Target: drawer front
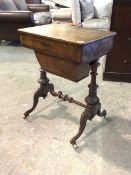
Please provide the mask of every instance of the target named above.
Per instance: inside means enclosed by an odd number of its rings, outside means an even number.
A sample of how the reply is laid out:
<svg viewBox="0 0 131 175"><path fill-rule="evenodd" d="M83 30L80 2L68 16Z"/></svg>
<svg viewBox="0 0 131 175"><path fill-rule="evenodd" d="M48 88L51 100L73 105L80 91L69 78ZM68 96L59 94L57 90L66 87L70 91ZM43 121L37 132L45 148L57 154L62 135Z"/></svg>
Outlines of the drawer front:
<svg viewBox="0 0 131 175"><path fill-rule="evenodd" d="M59 42L57 42L53 40L41 38L40 37L32 36L24 34L21 35L21 40L23 45L29 48L31 48L35 50L39 50L39 52L44 53L48 55L52 55L60 58L68 60L72 60L76 62L80 62L81 48L79 46L73 45L68 44L57 41Z"/></svg>
<svg viewBox="0 0 131 175"><path fill-rule="evenodd" d="M117 34L115 37L113 44L113 49L117 49L119 53L119 51L127 52L131 52L131 31L129 32L124 33L123 31L118 33Z"/></svg>
<svg viewBox="0 0 131 175"><path fill-rule="evenodd" d="M130 72L131 74L131 52L123 52L119 50L118 52L116 49L114 53L114 51L109 53L107 57L106 64L107 73L108 72L117 72L124 73L128 73Z"/></svg>

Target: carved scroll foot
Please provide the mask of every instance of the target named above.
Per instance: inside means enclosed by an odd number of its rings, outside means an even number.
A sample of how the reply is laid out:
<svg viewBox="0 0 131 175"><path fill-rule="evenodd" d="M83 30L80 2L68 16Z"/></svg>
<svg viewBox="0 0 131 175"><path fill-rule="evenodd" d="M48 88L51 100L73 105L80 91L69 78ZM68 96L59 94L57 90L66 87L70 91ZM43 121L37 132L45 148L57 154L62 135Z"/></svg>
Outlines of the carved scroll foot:
<svg viewBox="0 0 131 175"><path fill-rule="evenodd" d="M82 114L80 120L80 124L78 132L70 141L70 142L72 145L76 145L76 140L80 137L84 130L85 129L87 120L92 120L92 118L91 111L89 109L85 109L85 110Z"/></svg>
<svg viewBox="0 0 131 175"><path fill-rule="evenodd" d="M24 119L26 119L29 115L36 107L38 103L39 98L42 97L45 99L48 93L49 92L50 92L54 91L54 87L53 84L50 84L49 81L48 77L47 79L46 73L43 69L40 69L40 78L38 82L40 83L40 88L37 88L39 89L35 92L33 100L33 105L31 109L27 110L24 114Z"/></svg>
<svg viewBox="0 0 131 175"><path fill-rule="evenodd" d="M43 97L44 98L48 95L43 93L43 89L40 89L40 88L35 92L33 100L33 105L31 109L27 110L24 114L24 119L26 119L29 115L36 107L38 103L39 97Z"/></svg>
<svg viewBox="0 0 131 175"><path fill-rule="evenodd" d="M106 110L101 110L103 111L98 110L97 115L101 117L104 117L105 118L107 113Z"/></svg>

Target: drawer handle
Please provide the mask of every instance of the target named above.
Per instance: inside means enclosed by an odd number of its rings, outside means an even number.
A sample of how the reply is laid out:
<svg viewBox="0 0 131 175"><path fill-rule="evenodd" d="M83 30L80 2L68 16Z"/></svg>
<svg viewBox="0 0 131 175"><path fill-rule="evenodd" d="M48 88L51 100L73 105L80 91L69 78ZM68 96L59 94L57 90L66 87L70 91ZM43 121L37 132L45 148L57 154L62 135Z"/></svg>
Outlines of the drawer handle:
<svg viewBox="0 0 131 175"><path fill-rule="evenodd" d="M131 62L129 62L126 60L124 60L124 63L127 64L131 64Z"/></svg>
<svg viewBox="0 0 131 175"><path fill-rule="evenodd" d="M131 37L128 37L128 41L131 41Z"/></svg>

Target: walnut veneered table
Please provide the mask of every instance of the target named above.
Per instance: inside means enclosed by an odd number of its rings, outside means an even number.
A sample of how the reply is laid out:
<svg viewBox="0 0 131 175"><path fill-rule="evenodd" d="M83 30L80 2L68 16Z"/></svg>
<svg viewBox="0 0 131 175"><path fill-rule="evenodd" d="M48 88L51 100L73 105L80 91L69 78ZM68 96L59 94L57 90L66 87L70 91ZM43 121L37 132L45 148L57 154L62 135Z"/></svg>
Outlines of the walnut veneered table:
<svg viewBox="0 0 131 175"><path fill-rule="evenodd" d="M80 137L83 132L86 125L86 120L91 120L96 115L101 117L106 115L106 111L104 109L101 113L101 104L99 99L97 96L97 89L98 87L96 83L97 68L99 64L98 61L100 57L108 53L112 46L113 40L115 33L111 32L96 30L90 30L75 26L64 24L48 24L50 25L39 26L22 29L19 29L21 42L24 46L30 48L34 49L37 59L41 67L40 71L41 73L39 82L41 87L35 92L34 96L34 100L32 108L25 112L25 118L36 108L38 101L39 97L45 98L49 92L54 96L59 98L70 103L74 103L81 106L85 109L81 116L80 121L79 131L70 141L71 144L74 145L76 144L76 140ZM77 82L88 76L91 70L91 82L89 86L89 95L85 99L86 104L81 103L75 100L67 95L63 95L62 91L56 92L54 90L54 85L50 83L46 75L46 71L75 82Z"/></svg>

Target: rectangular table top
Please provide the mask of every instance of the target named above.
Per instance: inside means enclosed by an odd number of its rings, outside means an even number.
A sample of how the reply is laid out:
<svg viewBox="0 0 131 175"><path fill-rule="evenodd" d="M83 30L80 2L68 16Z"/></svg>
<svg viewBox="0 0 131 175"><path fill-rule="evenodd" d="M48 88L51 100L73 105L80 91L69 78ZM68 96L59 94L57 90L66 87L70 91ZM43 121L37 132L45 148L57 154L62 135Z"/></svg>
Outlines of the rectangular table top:
<svg viewBox="0 0 131 175"><path fill-rule="evenodd" d="M69 43L75 45L84 45L101 39L106 37L115 35L115 32L104 31L98 30L89 29L85 29L81 27L76 26L72 26L68 24L47 24L49 25L45 25L39 26L26 28L22 29L18 29L19 32L28 33L29 35L33 35L38 36L42 38L47 38L53 40L58 40L62 42Z"/></svg>

